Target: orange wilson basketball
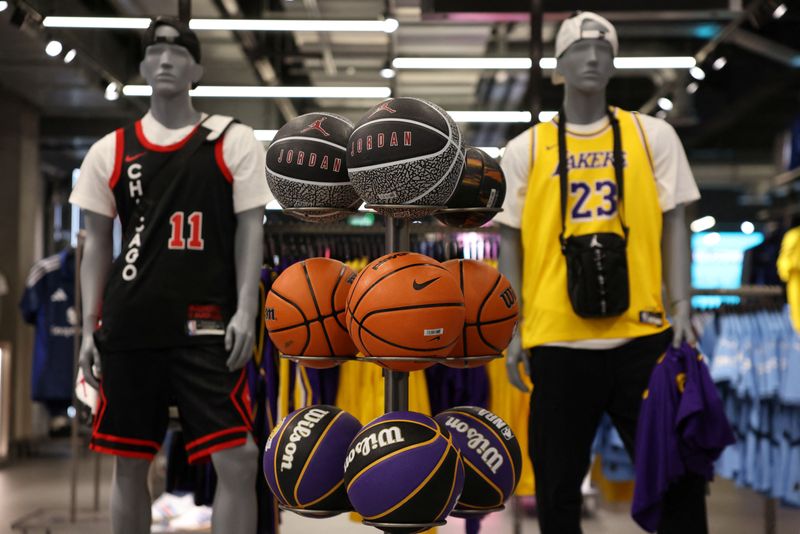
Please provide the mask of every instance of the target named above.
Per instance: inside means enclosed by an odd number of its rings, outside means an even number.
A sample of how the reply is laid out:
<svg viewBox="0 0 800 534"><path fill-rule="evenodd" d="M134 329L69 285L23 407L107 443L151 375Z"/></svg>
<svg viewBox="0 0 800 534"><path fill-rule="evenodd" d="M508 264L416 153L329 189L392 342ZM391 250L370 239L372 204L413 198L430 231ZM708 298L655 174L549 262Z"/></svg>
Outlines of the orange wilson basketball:
<svg viewBox="0 0 800 534"><path fill-rule="evenodd" d="M348 334L345 324L345 307L347 295L356 276L354 271L341 262L325 258L312 258L294 264L283 272L274 282L266 300L265 319L270 338L280 351L288 355L314 357L320 360L305 360L301 364L315 368L326 368L335 366L338 362L330 360L331 356L352 356L356 349Z"/></svg>
<svg viewBox="0 0 800 534"><path fill-rule="evenodd" d="M358 276L348 296L347 317L349 333L358 348L365 356L406 358L421 357L446 357L452 350L464 323L464 299L455 278L438 262L424 255L413 253L393 253L382 257L367 265ZM406 371L421 369L431 366L432 362L408 362L393 360L380 360L383 366L393 370Z"/></svg>
<svg viewBox="0 0 800 534"><path fill-rule="evenodd" d="M482 262L471 260L450 260L441 265L455 276L464 295L465 305L465 320L460 337L450 357L474 357L500 354L510 343L518 318L518 302L514 291L506 277L496 269ZM488 360L449 361L445 364L454 367L473 367L485 364Z"/></svg>

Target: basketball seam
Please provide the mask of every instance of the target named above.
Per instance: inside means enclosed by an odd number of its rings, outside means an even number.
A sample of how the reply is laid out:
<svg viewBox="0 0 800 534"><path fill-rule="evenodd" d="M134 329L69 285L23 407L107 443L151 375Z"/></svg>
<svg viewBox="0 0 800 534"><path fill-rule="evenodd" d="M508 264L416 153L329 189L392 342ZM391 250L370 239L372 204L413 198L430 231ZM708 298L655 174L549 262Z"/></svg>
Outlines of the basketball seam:
<svg viewBox="0 0 800 534"><path fill-rule="evenodd" d="M491 426L486 422L468 412L448 410L442 413L452 413L468 417L481 424L493 434L498 435L495 427ZM509 460L514 479L514 483L512 487L516 487L517 482L518 482L516 466L514 464L512 456L502 437L497 440L503 447ZM504 421L507 427L513 431L508 423Z"/></svg>
<svg viewBox="0 0 800 534"><path fill-rule="evenodd" d="M464 266L463 260L458 260L459 270L459 282L462 293L465 299L464 288ZM466 357L467 351L467 325L465 319L465 323L462 327L462 347L463 353ZM465 303L465 314L466 312L466 301Z"/></svg>
<svg viewBox="0 0 800 534"><path fill-rule="evenodd" d="M335 310L335 314L320 315L318 318L305 321L288 326L275 329L268 329L270 333L281 333L301 326L305 326L331 318L346 311L344 308L340 310ZM475 324L470 323L470 326L474 326Z"/></svg>
<svg viewBox="0 0 800 534"><path fill-rule="evenodd" d="M343 262L339 275L331 293L331 308L334 312L333 317L337 324L338 324L346 333L348 329L340 322L338 318L338 314L336 313L335 300L336 293L341 282L348 268ZM346 312L346 300L345 303L345 310L341 310Z"/></svg>
<svg viewBox="0 0 800 534"><path fill-rule="evenodd" d="M480 321L473 323L465 323L465 326L476 326L491 325L501 323L513 319L517 318L517 314L513 314L499 319L495 319L490 321Z"/></svg>
<svg viewBox="0 0 800 534"><path fill-rule="evenodd" d="M298 507L304 508L305 507L312 506L330 495L339 485L339 484L323 496L306 504L301 503L297 494L301 483L306 472L309 463L313 456L336 421L346 412L340 411L328 424L318 438L314 446L306 458L298 478L295 482L293 495Z"/></svg>
<svg viewBox="0 0 800 534"><path fill-rule="evenodd" d="M437 514L436 519L439 520L443 519L446 510L450 503L454 493L457 480L458 476L458 469L459 463L461 459L461 454L459 450L450 444L448 447L448 453L450 448L452 448L456 455L454 466L453 480L451 485L451 489L447 499L441 511Z"/></svg>
<svg viewBox="0 0 800 534"><path fill-rule="evenodd" d="M267 171L273 176L287 181L304 184L311 185L315 185L323 187L348 186L352 186L349 177L344 181L340 182L325 182L304 180L291 177L276 172L271 169L267 166Z"/></svg>
<svg viewBox="0 0 800 534"><path fill-rule="evenodd" d="M303 273L304 272L307 283L318 317L322 315L320 308L318 304L313 286L310 279L310 274L309 274L306 260L302 262ZM334 350L328 335L324 322L320 320L320 326L323 332L328 347L331 354L334 354Z"/></svg>
<svg viewBox="0 0 800 534"><path fill-rule="evenodd" d="M461 146L453 143L457 152L446 172L444 172L434 184L421 194L405 202L405 204L411 204L428 195L450 176L454 166L459 159L458 155L462 155L461 159L462 167L464 162L463 155L461 151ZM447 200L451 197L457 187L457 180Z"/></svg>
<svg viewBox="0 0 800 534"><path fill-rule="evenodd" d="M413 124L435 132L444 138L449 140L450 132L446 133L431 125L411 119L389 117L385 118L370 120L354 129L352 135L360 129L373 124L388 122L397 122Z"/></svg>
<svg viewBox="0 0 800 534"><path fill-rule="evenodd" d="M401 501L382 513L374 516L366 517L364 519L371 520L378 519L392 513L405 504L418 494L428 483L438 471L441 467L450 451L450 447L446 446L444 451L434 468L416 488L408 495L404 497Z"/></svg>
<svg viewBox="0 0 800 534"><path fill-rule="evenodd" d="M360 304L366 296L376 285L395 273L417 266L430 266L436 268L442 269L446 271L446 269L440 265L429 263L414 263L400 267L383 275L378 279L373 282L367 287L359 298L352 310L348 310L355 320L355 314ZM363 273L369 266L369 265L361 272Z"/></svg>
<svg viewBox="0 0 800 534"><path fill-rule="evenodd" d="M413 444L390 453L385 456L376 459L363 467L355 474L347 485L346 491L349 491L353 484L369 469L377 465L402 453L434 443L439 437L444 437L437 432L433 437L423 442ZM357 439L358 435L354 440Z"/></svg>
<svg viewBox="0 0 800 534"><path fill-rule="evenodd" d="M278 453L281 446L281 441L286 430L289 426L303 411L298 411L281 429L280 433L275 441L276 447L276 453L273 458L273 471L275 474L276 484L281 495L285 503L290 504L298 504L296 503L291 503L286 497L281 486L281 482L278 476L277 465Z"/></svg>
<svg viewBox="0 0 800 534"><path fill-rule="evenodd" d="M461 138L461 131L457 126L453 118L448 114L435 105L431 105L432 103L427 102L422 99L414 97L408 97L411 99L422 103L426 105L432 109L441 116L448 127L448 137L452 136L453 129L453 125L456 125L456 130L459 135L459 143Z"/></svg>
<svg viewBox="0 0 800 534"><path fill-rule="evenodd" d="M374 422L368 424L358 432L361 434L374 427L382 424L393 423L416 424L414 425L422 426L436 433L440 434L444 436L443 432L436 426L429 426L426 424L415 420L403 419L382 419L382 420Z"/></svg>
<svg viewBox="0 0 800 534"><path fill-rule="evenodd" d="M503 277L501 273L499 273L492 287L485 297L481 303L479 307L477 317L479 322L483 310L490 297L491 297L494 291L499 285ZM481 331L480 325L476 330L481 340L488 346L499 353L503 350L499 348L493 344L488 342Z"/></svg>
<svg viewBox="0 0 800 534"><path fill-rule="evenodd" d="M499 497L499 501L496 505L488 506L484 506L466 505L471 508L478 509L486 509L495 508L503 503L504 494L503 494L502 490L483 473L480 470L474 463L467 458L463 456L462 461L470 466L476 474L486 482L497 492ZM513 491L513 485L512 488Z"/></svg>
<svg viewBox="0 0 800 534"><path fill-rule="evenodd" d="M277 140L274 140L269 147L273 147L285 141L294 140L300 140L324 144L337 148L342 149L346 154L347 150L347 146L340 145L326 140L312 137L308 137L299 135L293 135L291 136L283 137Z"/></svg>
<svg viewBox="0 0 800 534"><path fill-rule="evenodd" d="M358 321L354 319L359 325L359 327L378 340L388 345L398 348L406 350L424 353L442 350L454 345L457 341L457 338L450 343L442 347L427 349L417 349L400 345L384 339L376 334ZM362 346L366 347L364 344L359 330L359 338L362 342ZM388 355L378 355L377 357L384 356L390 356ZM408 362L411 363L420 363L418 362ZM371 356L375 357L377 356L370 354ZM432 366L435 362L431 362Z"/></svg>
<svg viewBox="0 0 800 534"><path fill-rule="evenodd" d="M301 308L294 303L290 300L279 293L273 288L270 290L278 297L297 309L305 321L308 322L308 319ZM302 356L304 353L310 342L311 334L309 325L305 323L306 335L306 341L299 355L297 356Z"/></svg>
<svg viewBox="0 0 800 534"><path fill-rule="evenodd" d="M442 155L448 148L451 144L457 151L460 150L460 146L449 140L442 149L430 154L426 154L404 159L388 161L388 162L364 166L354 167L347 166L348 172L365 172L375 170L380 170L390 165L393 166L416 162L435 158Z"/></svg>

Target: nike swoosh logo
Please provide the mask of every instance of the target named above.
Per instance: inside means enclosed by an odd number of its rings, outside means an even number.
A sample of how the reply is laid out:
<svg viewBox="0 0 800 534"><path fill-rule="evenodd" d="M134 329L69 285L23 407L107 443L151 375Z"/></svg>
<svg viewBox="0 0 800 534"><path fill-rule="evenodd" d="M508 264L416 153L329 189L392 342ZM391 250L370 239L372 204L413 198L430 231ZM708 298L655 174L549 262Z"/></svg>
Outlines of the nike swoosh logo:
<svg viewBox="0 0 800 534"><path fill-rule="evenodd" d="M432 279L422 283L418 283L415 279L413 282L413 289L419 291L425 288L440 278L441 277L436 277Z"/></svg>
<svg viewBox="0 0 800 534"><path fill-rule="evenodd" d="M428 342L437 341L441 339L441 336L437 336L433 338L427 341L430 341Z"/></svg>
<svg viewBox="0 0 800 534"><path fill-rule="evenodd" d="M125 158L125 163L130 163L135 161L147 153L144 150L143 152L136 154L132 156L126 155Z"/></svg>

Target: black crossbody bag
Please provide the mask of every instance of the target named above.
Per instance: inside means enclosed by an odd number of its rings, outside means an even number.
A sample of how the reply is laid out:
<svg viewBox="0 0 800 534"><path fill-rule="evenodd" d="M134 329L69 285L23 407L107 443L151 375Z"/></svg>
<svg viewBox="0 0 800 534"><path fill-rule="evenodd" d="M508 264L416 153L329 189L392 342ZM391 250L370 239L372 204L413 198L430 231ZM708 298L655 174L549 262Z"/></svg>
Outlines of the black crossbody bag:
<svg viewBox="0 0 800 534"><path fill-rule="evenodd" d="M559 112L558 133L560 189L562 224L560 241L567 268L567 289L573 310L579 316L585 318L604 318L618 316L624 313L630 306L628 269L626 251L629 231L622 216L622 205L624 193L624 165L622 153L620 127L617 119L609 108L608 113L614 136L613 160L618 193L617 209L624 235L607 232L565 237L568 196L568 165L566 141L566 117L563 112Z"/></svg>

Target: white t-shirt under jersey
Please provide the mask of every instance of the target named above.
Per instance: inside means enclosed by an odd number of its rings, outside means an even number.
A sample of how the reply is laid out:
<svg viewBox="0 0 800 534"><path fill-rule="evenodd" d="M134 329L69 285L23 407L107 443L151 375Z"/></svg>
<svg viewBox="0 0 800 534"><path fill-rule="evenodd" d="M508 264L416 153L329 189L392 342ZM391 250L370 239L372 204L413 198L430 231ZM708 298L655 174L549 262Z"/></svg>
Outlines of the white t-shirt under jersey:
<svg viewBox="0 0 800 534"><path fill-rule="evenodd" d="M673 127L665 121L648 115L639 115L646 136L651 150L660 207L663 214L682 204L688 204L700 198L700 194L683 147L679 138ZM527 185L532 162L531 130L527 130L508 142L501 163L506 182L506 194L502 210L493 220L516 229L520 229L524 204L527 193ZM626 343L629 339L616 338L612 339L593 339L570 342L557 342L548 345L580 349L601 350L615 348ZM577 133L589 133L601 130L608 124L608 117L592 123L583 125L567 123L568 130Z"/></svg>
<svg viewBox="0 0 800 534"><path fill-rule="evenodd" d="M234 212L239 213L259 207L265 207L273 198L269 190L264 173L265 152L261 143L255 139L253 130L248 126L235 122L228 128L223 139L223 160L233 176L233 196ZM115 132L111 132L91 146L81 166L79 178L69 200L83 209L114 218L117 213L115 200L109 182L114 170L116 143ZM179 142L192 132L196 125L191 125L177 129L170 129L159 123L149 111L141 120L142 130L146 139L152 144L166 146ZM208 116L203 114L202 121Z"/></svg>

